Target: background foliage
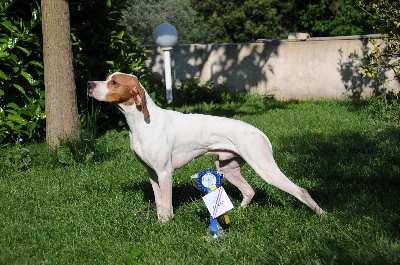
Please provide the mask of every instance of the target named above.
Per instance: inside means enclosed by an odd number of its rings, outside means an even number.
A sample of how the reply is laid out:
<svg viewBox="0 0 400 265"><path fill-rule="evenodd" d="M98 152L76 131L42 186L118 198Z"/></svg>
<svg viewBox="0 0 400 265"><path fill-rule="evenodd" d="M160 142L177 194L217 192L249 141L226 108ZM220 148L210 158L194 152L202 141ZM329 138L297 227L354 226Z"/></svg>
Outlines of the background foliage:
<svg viewBox="0 0 400 265"><path fill-rule="evenodd" d="M126 7L126 0L113 0L112 2L96 0L78 1L70 1L71 17L71 33L75 67L75 78L76 82L79 107L81 115L80 119L83 129L87 131L89 135L93 135L93 131L100 130L104 131L110 128L117 128L121 126L121 122L120 113L115 110L112 106L95 101L87 96L86 84L88 80L104 80L109 73L117 71L132 73L140 77L146 74L144 49L138 45L137 38L129 37L125 34L124 27L118 24L122 16L122 12ZM101 128L97 128L97 124L103 124Z"/></svg>
<svg viewBox="0 0 400 265"><path fill-rule="evenodd" d="M380 42L371 40L375 47L363 60L362 69L362 75L372 77L378 74L383 69L389 69L393 71L397 80L400 81L400 57L399 59L400 51L400 2L391 0L375 0L369 5L364 1L359 2L360 6L364 9L366 14L373 19L374 26L380 33L384 34Z"/></svg>
<svg viewBox="0 0 400 265"><path fill-rule="evenodd" d="M43 67L42 60L42 46L40 1L34 1L27 5L21 0L8 0L0 4L0 86L0 141L7 142L29 139L43 139L45 129ZM126 0L114 0L112 3L100 0L91 0L87 1L70 1L71 17L71 35L73 46L75 75L80 117L83 128L87 131L96 130L96 124L102 122L102 118L109 116L120 115L115 110L108 107L102 107L99 103L91 101L86 94L86 81L91 80L102 80L111 72L117 71L130 72L140 76L145 74L145 61L144 49L138 46L137 39L126 36L123 27L119 25L123 10L126 6ZM119 127L120 119L109 119L111 122L103 127L104 131L109 127Z"/></svg>
<svg viewBox="0 0 400 265"><path fill-rule="evenodd" d="M290 16L295 5L294 1L264 0L252 0L246 1L242 4L236 0L229 0L227 1L192 1L196 9L206 20L208 25L212 25L211 38L216 42L253 42L258 38L278 38L287 35L288 28L292 22Z"/></svg>
<svg viewBox="0 0 400 265"><path fill-rule="evenodd" d="M299 15L299 20L298 27L300 31L309 32L313 36L336 36L353 35L370 34L376 32L373 27L373 23L372 18L357 5L357 1L353 0L328 1L324 0L315 0L313 1L307 1L303 4L297 1L300 8Z"/></svg>
<svg viewBox="0 0 400 265"><path fill-rule="evenodd" d="M271 39L276 38L286 38L289 32L306 32L315 37L320 36L328 36L362 34L370 34L375 32L370 18L354 0L290 0L286 1L270 0L249 0L245 1L237 0L216 1L210 0L194 0L164 1L156 0L148 1L128 0L129 7L124 14L124 20L123 24L128 28L128 33L139 38L142 44L153 44L152 33L155 27L161 22L168 21L177 27L179 34L178 43L220 43L243 42L253 42L261 38Z"/></svg>
<svg viewBox="0 0 400 265"><path fill-rule="evenodd" d="M142 44L153 44L153 31L157 25L166 21L172 23L177 29L179 35L178 39L178 43L205 43L212 42L213 40L210 33L211 27L204 23L204 19L196 15L196 10L191 5L190 0L150 0L146 1L136 0L127 0L128 7L123 12L124 18L121 23L126 29L128 35L138 38Z"/></svg>
<svg viewBox="0 0 400 265"><path fill-rule="evenodd" d="M42 60L40 12L38 1L17 5L22 1L15 1L9 0L0 3L0 142L7 140L16 141L20 139L34 137L43 137L44 131L44 121L45 119L44 110L43 65Z"/></svg>
<svg viewBox="0 0 400 265"><path fill-rule="evenodd" d="M399 76L399 3L392 0L379 1L373 0L355 2L351 0L328 1L324 0L290 0L286 1L268 0L250 0L246 1L232 0L223 1L173 0L162 1L158 0L145 1L131 0L70 0L72 37L76 83L81 125L87 135L95 135L95 131L101 133L111 128L123 128L124 120L120 113L112 106L94 101L86 96L86 81L91 80L103 80L110 72L117 71L133 73L140 77L142 82L156 103L165 106L164 86L160 78L149 73L145 66L145 50L139 43L152 43L152 31L157 24L166 20L178 27L180 43L207 42L250 42L260 38L285 38L290 31L305 31L314 36L325 36L376 33L385 33L384 45L377 45L362 64L362 73L371 77L384 67L390 67ZM0 142L6 143L30 139L43 139L45 131L44 96L40 1L31 1L27 4L22 0L5 0L0 3ZM226 88L208 83L200 86L196 79L185 82L174 90L176 100L172 107L199 102L220 102L234 100L240 100L241 96L226 94Z"/></svg>

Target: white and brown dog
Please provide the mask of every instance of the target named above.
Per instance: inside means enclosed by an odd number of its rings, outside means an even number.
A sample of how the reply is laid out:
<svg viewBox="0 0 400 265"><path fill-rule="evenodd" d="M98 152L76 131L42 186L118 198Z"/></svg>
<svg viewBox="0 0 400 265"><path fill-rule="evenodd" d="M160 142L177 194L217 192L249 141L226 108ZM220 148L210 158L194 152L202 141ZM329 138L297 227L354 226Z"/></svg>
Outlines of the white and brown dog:
<svg viewBox="0 0 400 265"><path fill-rule="evenodd" d="M219 171L224 174L225 178L239 189L243 196L241 207L247 207L255 193L253 189L241 175L240 168L246 162L268 183L294 196L320 215L325 215L324 211L319 207L306 190L294 184L283 174L274 161L271 144L267 137L258 129L244 122L227 118L196 114L185 114L159 108L151 99L135 75L115 73L108 77L106 81L88 81L87 86L89 95L100 101L116 103L124 114L130 129L130 146L132 150L147 169L155 196L158 217L161 221L165 221L173 217L172 197L172 177L174 170L183 166L199 156L211 154L217 155L216 165Z"/></svg>

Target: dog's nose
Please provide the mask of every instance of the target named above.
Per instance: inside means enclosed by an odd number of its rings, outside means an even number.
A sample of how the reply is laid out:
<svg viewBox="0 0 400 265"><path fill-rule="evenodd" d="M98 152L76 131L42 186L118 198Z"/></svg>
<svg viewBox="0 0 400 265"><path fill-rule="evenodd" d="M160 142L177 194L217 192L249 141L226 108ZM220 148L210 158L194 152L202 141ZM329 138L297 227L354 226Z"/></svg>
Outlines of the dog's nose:
<svg viewBox="0 0 400 265"><path fill-rule="evenodd" d="M92 81L88 81L87 84L87 92L90 97L92 95L92 91L95 86L95 83Z"/></svg>
<svg viewBox="0 0 400 265"><path fill-rule="evenodd" d="M94 88L95 84L93 81L88 81L87 84L87 89L89 90L93 88Z"/></svg>

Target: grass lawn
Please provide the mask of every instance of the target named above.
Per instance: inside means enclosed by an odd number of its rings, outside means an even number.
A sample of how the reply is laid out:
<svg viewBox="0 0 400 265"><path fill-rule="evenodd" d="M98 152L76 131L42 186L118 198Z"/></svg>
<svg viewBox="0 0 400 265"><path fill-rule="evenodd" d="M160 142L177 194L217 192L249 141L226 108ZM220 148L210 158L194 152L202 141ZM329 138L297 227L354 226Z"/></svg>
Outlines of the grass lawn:
<svg viewBox="0 0 400 265"><path fill-rule="evenodd" d="M313 198L328 214L328 218L319 217L293 197L263 182L249 166L244 167L243 174L258 192L248 208L239 211L241 196L237 189L226 182L222 183L236 208L229 213L231 225L223 225L226 234L222 239L209 242L206 238L209 223L207 210L201 199L203 195L190 181L190 175L209 168L215 168L213 156L200 158L175 172L173 195L175 219L164 224L157 222L155 210L152 206L153 194L146 172L129 150L129 138L127 132L109 132L96 140L100 150L89 163L70 163L63 165L47 155L44 143L32 144L22 147L3 147L0 166L0 264L351 264L400 264L400 127L369 118L362 103L343 101L278 102L251 97L246 104L198 105L179 109L188 112L200 112L240 119L256 126L266 133L273 145L275 157L282 170L292 181L308 190Z"/></svg>

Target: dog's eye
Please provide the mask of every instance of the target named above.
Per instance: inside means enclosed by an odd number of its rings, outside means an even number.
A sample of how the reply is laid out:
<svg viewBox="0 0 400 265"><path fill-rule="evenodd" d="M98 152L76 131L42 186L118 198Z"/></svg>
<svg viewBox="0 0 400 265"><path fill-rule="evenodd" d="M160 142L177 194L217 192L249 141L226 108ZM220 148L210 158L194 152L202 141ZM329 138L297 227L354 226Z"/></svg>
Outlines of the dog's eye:
<svg viewBox="0 0 400 265"><path fill-rule="evenodd" d="M112 80L111 83L112 85L116 85L118 83L116 81Z"/></svg>

